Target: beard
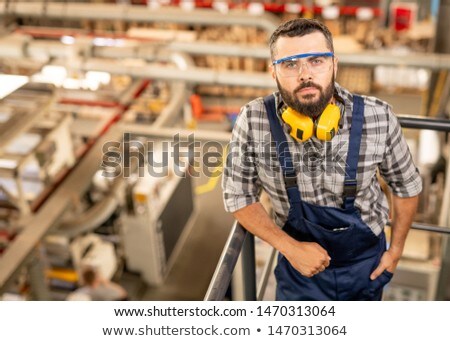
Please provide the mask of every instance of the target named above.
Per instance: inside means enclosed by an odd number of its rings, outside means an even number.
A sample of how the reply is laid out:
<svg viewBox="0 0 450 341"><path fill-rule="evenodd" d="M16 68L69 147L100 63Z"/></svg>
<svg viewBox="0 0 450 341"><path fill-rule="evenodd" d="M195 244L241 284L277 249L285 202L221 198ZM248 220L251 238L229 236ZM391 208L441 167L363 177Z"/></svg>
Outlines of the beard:
<svg viewBox="0 0 450 341"><path fill-rule="evenodd" d="M314 119L318 117L324 110L329 103L334 93L334 85L335 77L333 72L331 81L329 85L324 89L320 85L316 84L311 81L304 82L299 86L291 93L282 87L277 78L276 79L277 85L282 98L285 103L290 107L296 111L300 113L308 116ZM301 101L296 95L300 90L308 87L313 87L319 90L320 94L318 99L315 101L311 101L314 95L310 94L304 96Z"/></svg>

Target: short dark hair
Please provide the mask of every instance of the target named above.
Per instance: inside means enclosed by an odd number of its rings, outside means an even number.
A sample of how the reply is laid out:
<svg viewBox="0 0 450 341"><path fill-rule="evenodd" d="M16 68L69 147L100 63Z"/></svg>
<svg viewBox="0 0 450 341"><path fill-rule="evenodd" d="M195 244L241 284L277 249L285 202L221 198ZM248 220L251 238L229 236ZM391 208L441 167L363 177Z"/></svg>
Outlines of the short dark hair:
<svg viewBox="0 0 450 341"><path fill-rule="evenodd" d="M322 33L327 41L327 45L331 52L334 52L333 42L331 33L327 27L321 22L315 19L298 18L286 22L280 25L273 33L270 38L269 43L271 57L273 60L275 53L275 47L277 40L281 37L300 37L317 31Z"/></svg>
<svg viewBox="0 0 450 341"><path fill-rule="evenodd" d="M90 286L95 282L97 275L96 271L93 270L95 269L88 268L84 270L83 269L82 275L83 281L86 285Z"/></svg>

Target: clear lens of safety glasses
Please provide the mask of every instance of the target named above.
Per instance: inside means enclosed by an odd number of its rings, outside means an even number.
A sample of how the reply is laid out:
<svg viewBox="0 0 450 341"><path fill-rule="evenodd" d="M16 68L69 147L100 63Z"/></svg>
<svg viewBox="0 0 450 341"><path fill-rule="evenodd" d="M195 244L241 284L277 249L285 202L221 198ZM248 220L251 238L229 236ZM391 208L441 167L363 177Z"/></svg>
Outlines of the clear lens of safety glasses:
<svg viewBox="0 0 450 341"><path fill-rule="evenodd" d="M305 64L311 74L316 74L326 72L330 70L332 63L332 59L334 55L332 52L328 52L324 53L312 53L296 55L287 57L274 61L273 64L280 76L285 77L297 77L303 70L303 64Z"/></svg>

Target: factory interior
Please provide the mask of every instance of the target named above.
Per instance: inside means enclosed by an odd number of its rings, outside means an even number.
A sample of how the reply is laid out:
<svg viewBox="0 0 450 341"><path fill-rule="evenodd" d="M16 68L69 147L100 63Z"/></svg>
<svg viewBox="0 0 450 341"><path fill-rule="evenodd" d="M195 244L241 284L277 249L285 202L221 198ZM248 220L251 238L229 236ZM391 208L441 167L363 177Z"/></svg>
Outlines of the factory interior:
<svg viewBox="0 0 450 341"><path fill-rule="evenodd" d="M268 38L281 22L298 17L315 18L324 22L333 34L335 52L339 59L338 83L353 92L377 97L391 104L399 120L423 182L418 211L393 280L385 288L383 301L433 301L450 299L450 115L450 0L406 1L373 0L369 1L194 0L50 1L7 1L0 4L0 300L51 301L77 300L73 293L83 285L82 268L93 267L105 279L123 287L131 301L271 300L275 299L274 259L277 253L268 244L248 234L223 207L221 175L231 130L243 104L277 90L269 71ZM260 197L267 210L271 210L270 198Z"/></svg>

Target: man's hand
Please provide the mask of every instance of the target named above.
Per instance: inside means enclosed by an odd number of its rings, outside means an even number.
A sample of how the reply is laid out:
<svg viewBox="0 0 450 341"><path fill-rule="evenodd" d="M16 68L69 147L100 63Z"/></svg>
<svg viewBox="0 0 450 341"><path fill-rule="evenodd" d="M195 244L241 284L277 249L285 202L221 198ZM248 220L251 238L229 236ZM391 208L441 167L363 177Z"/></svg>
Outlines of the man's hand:
<svg viewBox="0 0 450 341"><path fill-rule="evenodd" d="M384 253L377 268L372 273L370 277L372 281L377 278L385 269L393 274L396 268L404 249L405 242L417 208L419 199L418 196L413 197L403 198L394 195L392 196L393 210L393 217L391 227L392 232L389 250Z"/></svg>
<svg viewBox="0 0 450 341"><path fill-rule="evenodd" d="M284 254L291 265L305 277L311 277L325 270L329 265L331 259L325 249L322 248L319 244L312 242L299 242L295 240L292 240L292 244Z"/></svg>
<svg viewBox="0 0 450 341"><path fill-rule="evenodd" d="M250 232L267 242L284 255L293 267L303 275L307 277L311 277L324 270L330 263L330 258L327 252L319 244L311 242L300 242L294 239L276 225L264 209L260 203L254 203L234 212L235 218Z"/></svg>
<svg viewBox="0 0 450 341"><path fill-rule="evenodd" d="M379 264L375 270L374 270L370 276L370 280L374 280L385 270L386 270L391 273L394 273L400 258L399 256L393 254L391 250L387 250L389 251L384 252Z"/></svg>

